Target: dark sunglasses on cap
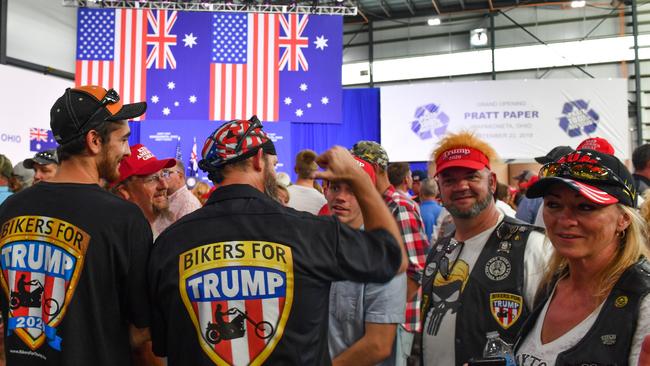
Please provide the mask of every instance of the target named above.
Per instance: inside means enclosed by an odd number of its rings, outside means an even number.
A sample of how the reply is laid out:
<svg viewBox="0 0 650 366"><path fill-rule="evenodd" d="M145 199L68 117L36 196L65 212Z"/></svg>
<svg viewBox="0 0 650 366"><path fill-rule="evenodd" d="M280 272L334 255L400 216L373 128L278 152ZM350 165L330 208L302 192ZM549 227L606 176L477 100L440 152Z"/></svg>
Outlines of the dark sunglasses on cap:
<svg viewBox="0 0 650 366"><path fill-rule="evenodd" d="M238 142L234 150L235 152L240 150L241 147L243 143L247 138L250 134L253 131L258 128L262 128L263 127L261 123L261 122L256 115L253 115L248 121L250 122L249 126L246 130L243 135Z"/></svg>
<svg viewBox="0 0 650 366"><path fill-rule="evenodd" d="M75 110L72 106L71 94L72 94L69 90L66 94L67 98L66 99L67 108L74 122L79 126L77 130L82 131L85 126L96 117L99 112L107 105L116 103L120 101L119 94L115 90L111 88L107 92L105 96L101 99L100 104L92 115L80 124L76 115Z"/></svg>
<svg viewBox="0 0 650 366"><path fill-rule="evenodd" d="M451 240L439 251L434 255L433 261L436 265L439 274L447 281L452 272L454 267L464 248L465 243L457 241L455 238L451 238ZM450 256L456 251L456 254L453 261L450 266ZM457 247L460 247L459 250L455 251Z"/></svg>
<svg viewBox="0 0 650 366"><path fill-rule="evenodd" d="M554 162L543 165L539 172L539 178L552 177L564 177L573 178L581 180L602 181L614 181L623 188L630 197L635 197L632 193L633 189L624 182L610 169L602 165L586 162L567 162L561 163Z"/></svg>

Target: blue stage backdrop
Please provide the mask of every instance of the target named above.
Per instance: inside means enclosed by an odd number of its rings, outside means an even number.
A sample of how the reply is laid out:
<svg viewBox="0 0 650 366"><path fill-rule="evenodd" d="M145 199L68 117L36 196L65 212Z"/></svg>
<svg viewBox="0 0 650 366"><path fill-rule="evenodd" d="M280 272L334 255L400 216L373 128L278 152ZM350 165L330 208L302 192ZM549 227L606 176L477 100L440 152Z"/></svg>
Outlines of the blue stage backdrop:
<svg viewBox="0 0 650 366"><path fill-rule="evenodd" d="M339 145L349 148L359 140L379 141L379 89L345 89L343 93L343 111L342 124L285 122L274 123L270 122L264 123L264 129L273 134L281 165L277 167L277 172L287 172L295 182L293 168L295 155L302 149L309 148L321 153L333 145ZM197 121L146 121L130 123L132 131L130 143L133 144L141 142L147 146L159 157L175 157L178 143L177 135L181 137L180 146L183 161L189 169L189 161L194 138L196 137L198 155L200 153L204 140L215 128L219 126L221 122ZM426 170L426 162L411 163L412 170L421 169Z"/></svg>
<svg viewBox="0 0 650 366"><path fill-rule="evenodd" d="M140 139L135 141L131 140L132 144L140 142L146 146L159 158L180 157L186 168L186 175L190 176L194 174L193 166L192 153L195 149L197 163L201 158L201 151L206 138L210 134L221 125L221 122L199 121L149 121L142 122L132 122L132 136L138 135ZM277 171L283 171L287 165L291 165L290 154L291 149L290 126L289 122L266 122L263 129L268 133L275 144L278 155L279 163L277 167ZM198 168L197 174L200 179L207 182L207 175ZM193 148L196 142L196 149Z"/></svg>

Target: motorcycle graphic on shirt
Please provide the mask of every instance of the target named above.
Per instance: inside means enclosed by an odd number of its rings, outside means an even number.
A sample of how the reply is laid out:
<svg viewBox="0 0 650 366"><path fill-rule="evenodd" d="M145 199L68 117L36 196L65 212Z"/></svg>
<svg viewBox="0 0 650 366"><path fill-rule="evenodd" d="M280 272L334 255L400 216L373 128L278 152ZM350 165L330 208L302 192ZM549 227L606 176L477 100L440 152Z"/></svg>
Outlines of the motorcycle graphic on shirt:
<svg viewBox="0 0 650 366"><path fill-rule="evenodd" d="M189 250L179 255L179 285L180 295L196 330L196 337L207 356L217 365L261 365L271 354L282 337L290 312L293 301L293 289L294 283L292 251L290 247L281 244L261 241L228 241L208 244Z"/></svg>
<svg viewBox="0 0 650 366"><path fill-rule="evenodd" d="M62 339L57 334L57 327L64 317L80 276L84 258L90 239L90 235L70 223L55 218L40 216L19 216L2 223L0 231L0 267L2 271L0 282L5 293L9 307L6 322L7 336L17 335L31 350L37 350L45 343L54 350L60 351Z"/></svg>

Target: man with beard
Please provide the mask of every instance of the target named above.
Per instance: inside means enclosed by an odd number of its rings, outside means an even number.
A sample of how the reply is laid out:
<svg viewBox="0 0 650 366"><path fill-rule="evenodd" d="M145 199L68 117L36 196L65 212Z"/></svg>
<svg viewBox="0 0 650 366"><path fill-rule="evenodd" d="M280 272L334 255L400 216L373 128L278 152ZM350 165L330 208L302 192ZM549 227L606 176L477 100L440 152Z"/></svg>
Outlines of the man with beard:
<svg viewBox="0 0 650 366"><path fill-rule="evenodd" d="M439 238L428 255L422 285L423 332L422 337L423 365L461 365L473 357L481 357L486 341L486 333L496 330L506 342L513 343L516 335L532 308L534 295L541 278L550 247L544 244L544 235L532 226L504 215L496 208L493 197L497 182L495 173L491 171L491 165L496 159L496 153L488 144L466 131L456 134L449 134L440 141L432 156L442 203L452 216L456 229L451 236Z"/></svg>
<svg viewBox="0 0 650 366"><path fill-rule="evenodd" d="M276 190L275 167L277 160L274 144L255 116L248 121L236 120L224 123L206 139L199 165L218 186L204 207L185 216L161 234L153 248L148 269L151 297L153 305L152 335L154 354L168 357L169 365L211 365L216 364L331 365L327 347L328 298L331 282L345 280L364 282L385 282L406 269L405 253L399 240L399 230L367 176L346 149L336 147L319 156L315 161L326 170L315 174L316 178L347 182L357 196L364 218L365 232L353 229L331 216L320 217L285 207L268 195Z"/></svg>
<svg viewBox="0 0 650 366"><path fill-rule="evenodd" d="M140 347L149 337L149 304L146 288L145 268L152 240L151 230L138 207L116 197L98 186L99 179L114 180L119 177L118 167L121 160L130 155L128 140L130 130L126 120L142 115L146 109L146 103L123 104L117 92L96 86L83 86L68 90L51 107L51 128L58 145L60 167L52 180L42 182L9 198L0 208L2 266L5 270L0 277L4 289L16 289L21 277L35 285L29 290L42 292L41 296L30 300L12 291L1 297L0 305L7 330L4 334L7 365L127 365L131 363L131 347Z"/></svg>
<svg viewBox="0 0 650 366"><path fill-rule="evenodd" d="M185 215L194 211L202 206L198 198L187 188L184 164L179 160L175 160L175 166L169 169L164 169L162 174L167 175L166 181L168 186L167 193L169 201L169 209L154 222L153 229L156 232L161 232L169 226Z"/></svg>
<svg viewBox="0 0 650 366"><path fill-rule="evenodd" d="M145 146L141 144L136 144L130 148L130 156L122 160L119 168L120 178L113 182L113 191L126 200L135 203L142 211L152 228L154 239L161 233L156 230L155 222L168 213L169 206L167 177L169 173L163 169L171 168L176 165L175 159L157 159L153 153Z"/></svg>

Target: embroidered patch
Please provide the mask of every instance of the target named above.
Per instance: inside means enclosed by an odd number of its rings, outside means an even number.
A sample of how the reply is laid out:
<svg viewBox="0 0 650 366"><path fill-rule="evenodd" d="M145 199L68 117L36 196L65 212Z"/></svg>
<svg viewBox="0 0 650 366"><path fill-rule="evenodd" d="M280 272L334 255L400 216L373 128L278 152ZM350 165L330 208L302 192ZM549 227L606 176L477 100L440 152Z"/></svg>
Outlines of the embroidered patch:
<svg viewBox="0 0 650 366"><path fill-rule="evenodd" d="M290 247L277 243L254 241L233 241L208 244L186 251L179 256L179 284L180 294L195 327L197 340L206 354L218 365L261 365L270 355L282 337L291 309L294 285L292 251Z"/></svg>
<svg viewBox="0 0 650 366"><path fill-rule="evenodd" d="M57 327L64 317L68 306L71 301L82 271L84 259L90 240L90 235L68 222L50 217L38 216L20 216L3 223L0 238L0 263L2 271L0 282L7 298L9 309L6 326L8 337L14 333L34 352L46 342L53 349L60 351L62 339L57 334Z"/></svg>
<svg viewBox="0 0 650 366"><path fill-rule="evenodd" d="M520 316L522 311L523 301L522 297L514 294L506 293L490 293L490 304L491 312L494 318L503 329L507 329L515 323L516 323Z"/></svg>
<svg viewBox="0 0 650 366"><path fill-rule="evenodd" d="M437 264L435 261L430 263L425 267L425 276L429 277L432 276L436 269L437 265Z"/></svg>
<svg viewBox="0 0 650 366"><path fill-rule="evenodd" d="M626 306L628 302L628 297L623 295L622 296L618 296L615 301L615 307L620 308L622 308Z"/></svg>
<svg viewBox="0 0 650 366"><path fill-rule="evenodd" d="M485 273L488 278L494 281L500 281L506 279L509 275L511 271L511 266L510 261L506 258L501 256L497 256L490 259L486 264L485 269Z"/></svg>
<svg viewBox="0 0 650 366"><path fill-rule="evenodd" d="M606 334L608 335L603 335L600 337L601 339L602 344L610 346L615 344L617 339L617 338L616 334Z"/></svg>

